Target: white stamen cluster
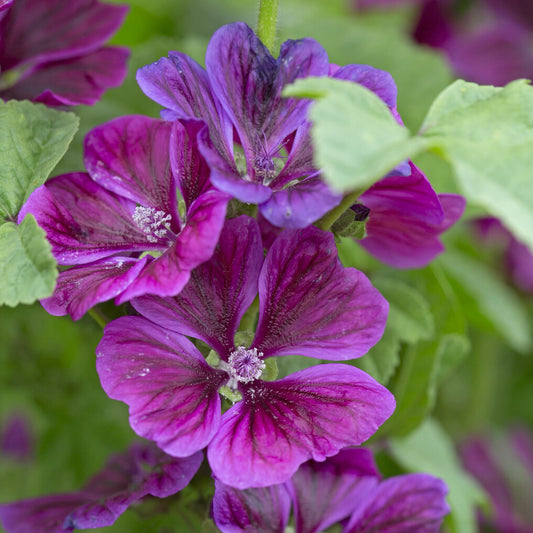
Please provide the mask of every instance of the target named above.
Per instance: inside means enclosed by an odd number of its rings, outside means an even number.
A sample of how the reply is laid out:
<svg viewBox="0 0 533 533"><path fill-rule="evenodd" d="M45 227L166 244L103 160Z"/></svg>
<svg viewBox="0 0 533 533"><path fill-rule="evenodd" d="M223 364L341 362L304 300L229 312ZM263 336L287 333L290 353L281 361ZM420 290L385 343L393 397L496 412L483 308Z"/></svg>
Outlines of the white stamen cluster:
<svg viewBox="0 0 533 533"><path fill-rule="evenodd" d="M154 208L149 208L141 206L137 206L132 216L135 223L147 236L147 240L153 243L157 242L161 238L166 237L167 233L171 231L170 227L171 215L160 210L158 211Z"/></svg>
<svg viewBox="0 0 533 533"><path fill-rule="evenodd" d="M264 362L261 358L264 355L255 348L251 349L240 346L228 357L228 365L226 369L230 377L230 382L228 386L233 387L237 385L237 382L248 383L260 378L266 366Z"/></svg>

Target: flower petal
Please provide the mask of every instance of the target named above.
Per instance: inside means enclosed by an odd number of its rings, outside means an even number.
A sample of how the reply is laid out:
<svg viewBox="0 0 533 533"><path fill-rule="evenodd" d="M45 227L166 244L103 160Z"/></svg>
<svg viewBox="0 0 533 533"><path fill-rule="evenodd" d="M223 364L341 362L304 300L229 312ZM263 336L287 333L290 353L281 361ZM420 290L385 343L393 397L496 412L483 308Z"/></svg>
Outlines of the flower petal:
<svg viewBox="0 0 533 533"><path fill-rule="evenodd" d="M29 99L38 101L50 106L72 106L81 104L94 105L108 88L119 86L123 81L127 73L127 61L129 54L129 49L118 47L105 47L87 55L44 64L19 81L12 87L0 93L3 99Z"/></svg>
<svg viewBox="0 0 533 533"><path fill-rule="evenodd" d="M181 335L163 329L140 317L122 317L106 325L103 338L97 348L97 368L103 388L110 397L127 403L130 408L130 425L137 434L153 441L168 454L179 457L188 456L206 446L218 428L220 420L220 400L218 389L227 378L225 373L211 368L191 342Z"/></svg>
<svg viewBox="0 0 533 533"><path fill-rule="evenodd" d="M351 268L344 268L339 261L333 235L313 227L302 230L286 230L280 234L268 252L259 279L259 291L260 311L256 335L253 345L266 356L296 354L332 360L353 359L366 353L370 347L377 343L383 334L388 311L388 304L363 273Z"/></svg>
<svg viewBox="0 0 533 533"><path fill-rule="evenodd" d="M76 0L66 3L61 0L48 0L44 2L33 2L29 0L16 0L13 4L4 25L2 38L3 46L1 52L3 70L22 62L34 65L71 58L89 53L97 49L114 34L122 22L128 10L127 6L105 4L94 0Z"/></svg>
<svg viewBox="0 0 533 533"><path fill-rule="evenodd" d="M342 533L408 533L416 531L418 533L438 533L443 517L450 511L445 499L447 487L441 480L426 474L408 474L387 479L366 494L365 498L359 500L360 506L354 513Z"/></svg>
<svg viewBox="0 0 533 533"><path fill-rule="evenodd" d="M281 380L272 382L255 381L242 387L243 399L223 415L220 429L208 447L208 459L215 476L224 483L242 489L252 487L266 486L287 481L302 463L310 459L321 461L347 446L358 445L370 437L394 410L395 402L391 393L365 373L350 365L329 364L320 365L297 372Z"/></svg>
<svg viewBox="0 0 533 533"><path fill-rule="evenodd" d="M190 281L177 297L172 298L140 297L132 302L137 311L154 322L168 329L203 340L225 359L234 348L233 340L241 319L257 294L257 281L263 258L263 251L259 229L255 220L245 216L226 221L212 259L192 271Z"/></svg>
<svg viewBox="0 0 533 533"><path fill-rule="evenodd" d="M378 484L380 477L371 452L363 448L341 450L337 455L327 458L324 462L308 461L301 466L288 483L294 506L296 533L314 533L326 530L330 526L348 517L370 490Z"/></svg>
<svg viewBox="0 0 533 533"><path fill-rule="evenodd" d="M244 490L238 490L226 485L215 479L215 492L213 500L213 518L216 525L223 533L278 533L283 532L288 524L290 511L290 499L286 488L283 484L262 488L255 488Z"/></svg>
<svg viewBox="0 0 533 533"><path fill-rule="evenodd" d="M260 210L263 216L271 223L276 226L296 229L306 227L317 220L331 209L340 203L342 195L334 192L318 177L311 177L273 193L270 199L260 205Z"/></svg>
<svg viewBox="0 0 533 533"><path fill-rule="evenodd" d="M175 234L180 230L174 181L170 167L169 148L172 125L167 122L138 115L132 115L117 118L90 131L85 138L85 165L92 179L106 189L148 208L152 207L172 216L171 227Z"/></svg>
<svg viewBox="0 0 533 533"><path fill-rule="evenodd" d="M147 294L154 294L160 296L174 296L180 292L189 280L191 270L211 257L213 253L225 219L226 209L229 199L225 194L213 190L204 194L193 203L187 214L188 218L174 244L159 257L147 264L140 274L117 299L117 305L135 297Z"/></svg>
<svg viewBox="0 0 533 533"><path fill-rule="evenodd" d="M44 229L52 247L52 251L59 264L84 264L122 252L139 252L147 250L159 250L162 244L149 242L147 237L135 223L133 219L135 203L109 192L93 181L87 174L77 173L62 175L49 180L33 192L19 213L19 222L28 213L33 213L40 227Z"/></svg>
<svg viewBox="0 0 533 533"><path fill-rule="evenodd" d="M123 257L112 257L88 264L73 267L60 273L57 282L53 295L40 301L42 305L47 312L55 316L62 316L69 313L73 320L78 320L91 308L97 304L111 299L122 293L138 276L144 267L148 258L138 259Z"/></svg>

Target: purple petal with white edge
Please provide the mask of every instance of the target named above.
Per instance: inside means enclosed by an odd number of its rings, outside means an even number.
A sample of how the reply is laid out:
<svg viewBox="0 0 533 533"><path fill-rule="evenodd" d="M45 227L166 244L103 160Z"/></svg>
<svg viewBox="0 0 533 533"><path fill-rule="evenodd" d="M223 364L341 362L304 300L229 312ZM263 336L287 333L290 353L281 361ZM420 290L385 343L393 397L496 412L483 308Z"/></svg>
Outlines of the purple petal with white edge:
<svg viewBox="0 0 533 533"><path fill-rule="evenodd" d="M200 450L189 457L175 458L164 453L151 443L134 443L125 453L111 457L102 471L92 478L81 491L93 495L93 500L73 511L65 520L65 524L76 529L86 529L111 525L130 505L149 494L161 498L165 498L178 492L187 486L200 466L204 455Z"/></svg>
<svg viewBox="0 0 533 533"><path fill-rule="evenodd" d="M176 233L180 230L175 185L170 166L169 147L172 124L140 115L133 115L118 118L93 129L85 136L85 165L92 179L103 187L144 207L154 208L172 216L171 229Z"/></svg>
<svg viewBox="0 0 533 533"><path fill-rule="evenodd" d="M163 249L169 244L162 239L155 243L148 240L146 235L134 221L135 203L108 191L92 180L88 174L76 173L62 175L49 180L33 192L19 213L19 224L27 213L33 213L40 227L45 231L52 248L52 252L59 264L84 264L122 252L138 252Z"/></svg>
<svg viewBox="0 0 533 533"><path fill-rule="evenodd" d="M366 497L359 500L359 505L344 529L342 533L413 533L438 533L444 516L449 513L449 507L445 499L447 492L447 487L441 480L426 474L408 474L387 479L366 494Z"/></svg>
<svg viewBox="0 0 533 533"><path fill-rule="evenodd" d="M73 527L63 527L66 517L77 508L87 503L91 496L79 493L54 494L0 505L0 523L7 533L57 533L73 532Z"/></svg>
<svg viewBox="0 0 533 533"><path fill-rule="evenodd" d="M119 295L135 280L146 264L148 258L138 259L123 257L112 257L89 264L73 267L60 273L57 282L53 295L40 301L42 305L47 312L55 316L61 316L69 314L73 320L78 320L91 308L97 304L111 299Z"/></svg>
<svg viewBox="0 0 533 533"><path fill-rule="evenodd" d="M370 214L366 226L367 236L358 242L363 248L383 262L396 268L420 268L425 266L445 249L439 239L440 235L459 219L465 209L465 200L461 195L447 194L436 195L443 211L443 216L439 222L431 222L436 219L436 211L428 213L428 218L424 219L424 210L419 208L419 202L421 196L414 195L412 199L398 197L398 202L394 206L394 197L396 193L394 189L387 190L385 185L382 190L376 189L376 196L371 189L363 194L360 198L364 205L370 208ZM383 199L389 195L389 202Z"/></svg>
<svg viewBox="0 0 533 533"><path fill-rule="evenodd" d="M183 53L170 51L167 59L164 57L153 63L145 66L138 70L136 78L141 90L151 99L173 112L173 117L181 119L195 118L203 120L208 125L209 131L217 150L227 158L232 155L233 135L233 128L229 118L214 95L212 91L207 73L199 64Z"/></svg>
<svg viewBox="0 0 533 533"><path fill-rule="evenodd" d="M311 177L273 193L270 199L260 205L261 214L271 223L276 226L296 229L306 227L317 220L331 209L339 204L342 198L342 194L335 193L318 177Z"/></svg>
<svg viewBox="0 0 533 533"><path fill-rule="evenodd" d="M301 77L327 75L329 63L326 52L319 44L311 39L304 39L297 41L286 41L282 45L277 62L250 28L241 21L225 26L216 31L208 46L206 54L206 67L213 90L232 119L249 162L257 155L269 155L278 149L284 138L294 131L304 122L309 101L282 98L281 93L284 86Z"/></svg>
<svg viewBox="0 0 533 533"><path fill-rule="evenodd" d="M378 428L392 413L396 404L391 393L367 374L351 365L327 364L312 367L295 373L279 381L267 382L257 380L242 386L243 400L232 407L223 416L219 430L208 447L208 458L214 475L224 483L240 489L265 486L287 481L302 463L310 459L321 461L348 446L359 445L375 433Z"/></svg>
<svg viewBox="0 0 533 533"><path fill-rule="evenodd" d="M280 234L268 252L259 279L259 320L253 345L267 357L296 354L330 360L348 360L364 355L382 337L388 312L388 303L371 284L364 274L352 268L344 268L340 262L332 233L309 227L303 230L286 230Z"/></svg>
<svg viewBox="0 0 533 533"><path fill-rule="evenodd" d="M189 208L194 201L202 194L211 188L211 183L209 179L210 174L210 170L205 160L199 151L197 136L199 132L202 128L206 127L204 122L196 120L177 120L173 122L170 144L170 156L172 171L178 188L185 202L186 208Z"/></svg>
<svg viewBox="0 0 533 533"><path fill-rule="evenodd" d="M128 10L127 6L105 4L94 0L76 0L66 3L61 0L50 0L35 3L30 0L16 0L13 4L8 16L4 22L1 55L3 69L8 69L17 64L22 62L34 65L71 58L89 53L97 49L114 34L122 22Z"/></svg>
<svg viewBox="0 0 533 533"><path fill-rule="evenodd" d="M249 203L261 203L269 199L272 193L270 188L260 183L253 182L246 178L241 177L232 156L231 158L223 156L214 145L207 129L202 129L198 135L199 148L211 171L210 178L211 183L218 189L231 195L242 202Z"/></svg>
<svg viewBox="0 0 533 533"><path fill-rule="evenodd" d="M340 67L335 73L333 77L338 79L352 81L357 83L365 87L373 92L378 96L391 108L395 108L397 100L397 87L391 74L385 71L366 65L351 64Z"/></svg>
<svg viewBox="0 0 533 533"><path fill-rule="evenodd" d="M282 484L261 488L253 488L245 490L238 490L226 485L215 479L215 491L213 499L213 519L218 529L224 533L282 533L288 524L290 511L290 499L286 487Z"/></svg>
<svg viewBox="0 0 533 533"><path fill-rule="evenodd" d="M254 219L244 216L226 221L212 259L192 271L190 281L177 297L164 299L153 297L143 297L134 299L132 303L136 310L144 316L165 328L203 340L225 359L234 348L234 337L243 315L254 299L257 293L257 282L263 259L263 249L258 225Z"/></svg>
<svg viewBox="0 0 533 533"><path fill-rule="evenodd" d="M117 304L148 293L160 296L174 296L180 292L189 280L191 270L211 257L213 253L225 220L226 209L229 198L223 193L213 190L204 194L193 203L187 215L187 220L173 245L161 255L147 265L136 279L117 299Z"/></svg>
<svg viewBox="0 0 533 533"><path fill-rule="evenodd" d="M30 99L52 106L66 105L71 106L82 104L87 105L94 105L108 88L119 86L123 81L127 72L128 49L119 47L105 47L87 55L44 64L28 76L22 79L9 89L0 92L3 99Z"/></svg>
<svg viewBox="0 0 533 533"><path fill-rule="evenodd" d="M337 455L327 458L324 462L308 461L302 465L287 484L293 500L296 533L313 533L322 532L332 525L348 517L371 489L377 485L381 477L375 464L372 453L368 450L363 448L341 450Z"/></svg>
<svg viewBox="0 0 533 533"><path fill-rule="evenodd" d="M207 445L219 427L221 402L218 389L227 379L227 374L210 367L193 344L180 334L165 330L141 317L122 317L108 324L105 329L103 338L97 348L97 368L103 388L110 397L124 402L129 405L131 427L137 434L155 442L164 451L173 456L184 457L196 452Z"/></svg>

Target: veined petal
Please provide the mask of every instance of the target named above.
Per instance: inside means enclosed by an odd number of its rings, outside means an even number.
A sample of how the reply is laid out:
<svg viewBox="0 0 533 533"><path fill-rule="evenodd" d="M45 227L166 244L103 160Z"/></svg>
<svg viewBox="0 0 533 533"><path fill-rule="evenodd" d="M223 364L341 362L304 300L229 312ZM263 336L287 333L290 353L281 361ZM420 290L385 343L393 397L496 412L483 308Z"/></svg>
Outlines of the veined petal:
<svg viewBox="0 0 533 533"><path fill-rule="evenodd" d="M274 191L270 199L260 205L260 210L263 216L271 223L276 226L295 229L307 227L341 202L342 195L334 192L316 175L296 183L278 191Z"/></svg>
<svg viewBox="0 0 533 533"><path fill-rule="evenodd" d="M29 0L16 0L13 4L3 27L3 46L0 52L2 59L2 67L6 69L23 62L34 65L71 58L89 53L97 49L114 34L122 22L128 10L127 6L105 4L94 0L75 0L66 4L61 0L48 0L41 2L33 2Z"/></svg>
<svg viewBox="0 0 533 533"><path fill-rule="evenodd" d="M258 226L255 220L245 216L227 220L224 227L212 258L192 271L190 281L178 296L172 298L140 297L132 302L137 311L154 322L168 329L203 340L225 359L234 348L233 340L241 319L257 294L257 281L263 258L263 249Z"/></svg>
<svg viewBox="0 0 533 533"><path fill-rule="evenodd" d="M284 86L300 77L328 75L328 60L326 52L320 45L311 39L304 39L297 41L287 41L282 45L279 58L275 60L251 29L244 23L238 22L221 27L212 37L206 53L206 67L213 90L233 122L245 151L249 166L255 156L271 154L278 150L285 137L297 129L305 119L305 115L309 102L290 98L282 98L281 93Z"/></svg>
<svg viewBox="0 0 533 533"><path fill-rule="evenodd" d="M332 525L348 517L355 509L370 490L377 485L381 477L375 464L372 453L368 450L363 448L343 449L337 455L327 458L324 462L308 461L302 465L287 484L293 501L296 533L318 533L324 531Z"/></svg>
<svg viewBox="0 0 533 533"><path fill-rule="evenodd" d="M222 228L229 198L224 194L213 190L204 194L193 203L189 211L187 220L173 245L159 257L147 264L135 281L117 298L117 304L145 294L153 294L159 296L174 296L180 292L189 280L191 270L211 257L217 243L218 237Z"/></svg>
<svg viewBox="0 0 533 533"><path fill-rule="evenodd" d="M138 259L123 257L111 257L92 263L73 267L60 273L57 282L53 295L40 301L42 305L47 312L55 316L70 315L73 320L78 320L91 308L97 304L111 299L123 293L129 285L133 283L145 266L148 258Z"/></svg>
<svg viewBox="0 0 533 533"><path fill-rule="evenodd" d="M19 213L19 221L29 212L34 215L40 227L44 229L51 244L53 253L59 264L84 264L122 252L139 252L147 250L159 250L162 244L149 242L147 236L134 222L135 203L109 192L91 179L87 174L79 173L61 175L49 180L33 192Z"/></svg>
<svg viewBox="0 0 533 533"><path fill-rule="evenodd" d="M290 500L285 484L274 485L269 487L240 490L230 487L215 479L215 492L213 500L213 518L216 525L223 533L282 533L288 524L290 511Z"/></svg>
<svg viewBox="0 0 533 533"><path fill-rule="evenodd" d="M279 381L267 382L256 380L242 387L243 399L224 414L220 428L208 448L208 459L215 476L224 483L241 489L271 485L287 481L304 461L311 459L319 461L336 454L341 448L360 444L370 437L393 412L395 403L391 393L365 373L353 366L337 364L320 365L297 372Z"/></svg>
<svg viewBox="0 0 533 533"><path fill-rule="evenodd" d="M147 208L151 207L171 215L170 227L176 233L180 230L177 206L176 187L170 167L169 148L172 125L167 122L138 115L132 115L117 118L90 131L85 138L85 165L92 179L103 187L140 205Z"/></svg>
<svg viewBox="0 0 533 533"><path fill-rule="evenodd" d="M111 398L125 402L130 407L130 425L137 434L153 441L168 454L179 457L188 456L206 446L218 428L220 421L220 397L217 390L227 378L226 373L211 368L191 342L181 335L161 328L141 317L122 317L108 324L105 329L103 338L97 348L97 368L103 388Z"/></svg>
<svg viewBox="0 0 533 533"><path fill-rule="evenodd" d="M445 499L447 487L441 480L426 474L408 474L389 478L381 483L359 500L359 505L344 529L342 533L410 533L415 531L419 533L438 533L444 516L450 511Z"/></svg>
<svg viewBox="0 0 533 533"><path fill-rule="evenodd" d="M363 273L351 268L344 268L339 261L333 235L313 227L302 230L286 230L280 234L268 252L259 279L260 313L255 339L252 345L267 356L296 354L332 360L353 359L366 353L370 347L377 343L383 334L388 311L388 304Z"/></svg>
<svg viewBox="0 0 533 533"><path fill-rule="evenodd" d="M3 99L30 99L52 106L94 105L108 88L119 86L123 81L127 72L127 60L129 56L129 50L121 47L105 47L86 55L42 64L28 76L23 78L12 87L0 93Z"/></svg>

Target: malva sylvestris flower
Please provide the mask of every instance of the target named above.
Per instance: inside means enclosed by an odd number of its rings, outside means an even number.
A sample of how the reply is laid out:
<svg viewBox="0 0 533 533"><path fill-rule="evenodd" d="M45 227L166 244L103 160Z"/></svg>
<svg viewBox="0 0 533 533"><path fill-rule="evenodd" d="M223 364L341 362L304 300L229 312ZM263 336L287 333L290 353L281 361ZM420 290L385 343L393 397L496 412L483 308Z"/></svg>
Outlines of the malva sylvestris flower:
<svg viewBox="0 0 533 533"><path fill-rule="evenodd" d="M83 488L76 492L55 494L0 505L0 522L7 533L52 533L71 532L77 529L90 529L109 526L131 505L148 495L163 498L173 495L187 486L199 468L203 458L202 452L198 452L188 457L178 459L167 455L151 443L135 443L125 452L111 457L101 471L89 480Z"/></svg>
<svg viewBox="0 0 533 533"><path fill-rule="evenodd" d="M97 102L106 89L120 85L126 76L126 64L129 52L126 48L114 46L104 46L105 42L118 30L128 10L127 6L105 4L94 0L1 0L0 4L0 99L30 99L53 106L60 105L68 106L81 104L92 105Z"/></svg>
<svg viewBox="0 0 533 533"><path fill-rule="evenodd" d="M284 482L308 459L322 460L346 446L359 444L369 438L394 410L394 398L386 389L361 370L346 364L320 364L275 381L261 380L270 357L295 354L327 360L347 360L361 356L382 337L389 305L361 272L340 265L332 234L311 227L301 230L284 230L271 246L265 258L258 225L254 219L243 216L227 220L213 257L193 271L189 282L179 295L171 298L144 296L131 301L142 317L122 317L107 325L97 351L97 368L103 388L110 397L127 403L130 408L130 425L139 435L154 441L168 454L184 457L207 446L208 459L214 475L225 483L240 488ZM241 320L258 293L259 297L259 320L251 346L235 346L234 341ZM184 334L203 341L216 352L218 361L212 366ZM236 403L222 415L219 391L223 386L230 391Z"/></svg>
<svg viewBox="0 0 533 533"><path fill-rule="evenodd" d="M291 506L293 510L295 533L322 533L335 524L343 524L342 533L438 533L443 517L450 511L445 499L447 489L443 481L426 474L406 474L382 480L370 450L363 448L342 449L337 455L327 458L324 462L308 461L301 466L288 482L267 487L238 490L215 480L215 492L213 502L213 520L222 533L284 533L289 523Z"/></svg>
<svg viewBox="0 0 533 533"><path fill-rule="evenodd" d="M141 294L150 293L165 296L177 294L188 281L191 270L211 256L223 225L229 196L211 188L208 178L209 172L197 148L196 133L202 124L197 121L169 122L136 115L118 118L91 131L85 138L85 163L88 173L65 174L51 179L32 193L19 214L19 223L28 212L34 215L38 223L45 231L58 264L75 266L61 272L53 295L41 302L47 311L54 315L70 314L75 321L95 304L114 298L117 305ZM176 189L181 196L183 209L180 214Z"/></svg>

